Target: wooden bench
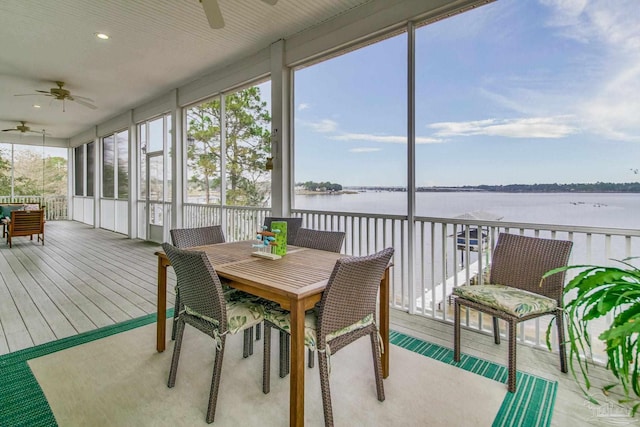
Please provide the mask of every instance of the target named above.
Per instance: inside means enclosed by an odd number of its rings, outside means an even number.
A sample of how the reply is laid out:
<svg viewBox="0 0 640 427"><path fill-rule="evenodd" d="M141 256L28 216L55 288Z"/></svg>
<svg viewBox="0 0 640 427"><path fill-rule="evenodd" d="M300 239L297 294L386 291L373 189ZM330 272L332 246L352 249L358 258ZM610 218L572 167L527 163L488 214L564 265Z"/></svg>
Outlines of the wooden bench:
<svg viewBox="0 0 640 427"><path fill-rule="evenodd" d="M44 209L40 210L24 211L12 211L10 220L8 224L7 237L7 242L10 248L12 247L12 238L20 236L30 236L32 241L34 234L38 236L38 241L42 241L42 245L44 245Z"/></svg>

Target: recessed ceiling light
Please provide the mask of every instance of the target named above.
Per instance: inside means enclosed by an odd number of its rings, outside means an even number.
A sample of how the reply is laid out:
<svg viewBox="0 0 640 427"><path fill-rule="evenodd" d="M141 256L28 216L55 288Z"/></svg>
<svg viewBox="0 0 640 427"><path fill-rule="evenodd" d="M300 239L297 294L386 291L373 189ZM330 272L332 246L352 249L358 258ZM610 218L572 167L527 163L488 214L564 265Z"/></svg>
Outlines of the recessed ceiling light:
<svg viewBox="0 0 640 427"><path fill-rule="evenodd" d="M97 38L104 40L108 40L110 38L107 34L101 33L94 33Z"/></svg>
<svg viewBox="0 0 640 427"><path fill-rule="evenodd" d="M33 104L33 108L39 109L40 107L41 109L41 106L37 104Z"/></svg>

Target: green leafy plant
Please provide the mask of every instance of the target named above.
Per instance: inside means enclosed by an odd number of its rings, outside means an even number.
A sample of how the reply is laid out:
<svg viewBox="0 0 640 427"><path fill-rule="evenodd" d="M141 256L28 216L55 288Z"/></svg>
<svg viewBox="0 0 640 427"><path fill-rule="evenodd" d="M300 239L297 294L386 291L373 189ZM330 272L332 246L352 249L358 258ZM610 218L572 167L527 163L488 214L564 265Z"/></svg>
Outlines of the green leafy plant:
<svg viewBox="0 0 640 427"><path fill-rule="evenodd" d="M622 385L625 398L618 403L631 403L631 415L634 417L640 407L639 360L640 348L639 336L640 332L640 270L629 262L639 257L616 260L621 266L617 267L586 265L579 265L563 267L549 271L544 275L542 280L553 274L571 269L583 269L565 287L564 296L571 298L564 306L568 336L567 345L569 349L569 369L585 394L592 402L599 403L588 392L591 386L589 378L589 362L592 358L591 338L588 327L591 321L611 313L613 320L607 329L597 337L605 343L608 358L607 367L619 382L603 387L605 394L613 388ZM550 337L551 323L547 331L547 346L551 349Z"/></svg>

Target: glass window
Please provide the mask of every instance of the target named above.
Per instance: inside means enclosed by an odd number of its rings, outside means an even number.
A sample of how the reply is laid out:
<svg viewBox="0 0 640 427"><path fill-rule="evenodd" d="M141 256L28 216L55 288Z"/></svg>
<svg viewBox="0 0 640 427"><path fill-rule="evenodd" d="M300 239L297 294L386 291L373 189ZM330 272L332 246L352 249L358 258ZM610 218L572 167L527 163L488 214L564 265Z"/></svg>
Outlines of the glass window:
<svg viewBox="0 0 640 427"><path fill-rule="evenodd" d="M116 197L119 199L128 199L129 190L128 185L129 185L128 142L128 131L124 131L116 134L116 143L118 156L117 159L117 167L118 173L117 184L118 188Z"/></svg>
<svg viewBox="0 0 640 427"><path fill-rule="evenodd" d="M12 144L0 143L0 196L11 196L11 178L12 156Z"/></svg>
<svg viewBox="0 0 640 427"><path fill-rule="evenodd" d="M43 164L43 148L31 146L14 144L14 194L17 196L34 196L43 194L44 185Z"/></svg>
<svg viewBox="0 0 640 427"><path fill-rule="evenodd" d="M146 194L147 190L146 160L147 146L147 122L138 125L138 132L140 147L139 172L139 200L146 200L147 196Z"/></svg>
<svg viewBox="0 0 640 427"><path fill-rule="evenodd" d="M84 175L84 169L85 163L84 156L85 146L83 145L74 148L74 164L75 174L74 172L75 180L75 196L84 196L84 186L85 182Z"/></svg>
<svg viewBox="0 0 640 427"><path fill-rule="evenodd" d="M186 196L185 201L188 203L219 204L221 196L220 150L221 144L220 123L220 98L218 97L198 105L186 109L187 139L186 154L187 160L186 173L187 177L186 186Z"/></svg>
<svg viewBox="0 0 640 427"><path fill-rule="evenodd" d="M148 137L148 152L163 151L163 139L164 135L163 124L163 118L161 117L149 122Z"/></svg>
<svg viewBox="0 0 640 427"><path fill-rule="evenodd" d="M295 165L294 175L295 185L294 206L299 209L396 214L406 214L407 208L407 34L401 34L296 71L294 92ZM381 191L385 191L384 198L385 202L381 202Z"/></svg>
<svg viewBox="0 0 640 427"><path fill-rule="evenodd" d="M271 82L266 82L225 96L225 115L224 119L226 132L225 138L226 152L226 204L233 206L244 206L265 207L270 206L271 173L266 168L267 158L271 156L271 117L270 110Z"/></svg>
<svg viewBox="0 0 640 427"><path fill-rule="evenodd" d="M87 168L86 169L87 176L86 177L86 195L90 197L94 196L95 169L94 163L95 149L95 144L96 143L92 142L86 145L86 152L87 156L86 161Z"/></svg>
<svg viewBox="0 0 640 427"><path fill-rule="evenodd" d="M44 181L44 196L67 196L68 191L67 184L67 154L68 152L66 148L50 147L45 147L43 151Z"/></svg>
<svg viewBox="0 0 640 427"><path fill-rule="evenodd" d="M103 157L102 161L103 165L103 189L102 196L106 198L114 198L114 187L115 149L115 138L113 134L104 138L103 139Z"/></svg>
<svg viewBox="0 0 640 427"><path fill-rule="evenodd" d="M603 183L622 184L637 181L636 169L640 156L639 129L637 117L640 81L630 70L628 59L638 57L637 37L615 36L619 34L637 34L638 14L633 17L612 2L591 5L560 2L501 0L423 27L416 30L416 134L423 139L416 147L416 210L422 216L453 217L475 211L484 211L505 221L632 228L631 224L603 215L601 210L577 210L574 206L597 205L586 201L585 191L596 193L610 191ZM561 193L568 193L570 202L560 198ZM607 204L605 196L595 202Z"/></svg>
<svg viewBox="0 0 640 427"><path fill-rule="evenodd" d="M128 155L128 130L126 130L103 138L103 189L102 196L106 198L127 199L129 192L128 188L129 178ZM114 174L117 170L117 175Z"/></svg>

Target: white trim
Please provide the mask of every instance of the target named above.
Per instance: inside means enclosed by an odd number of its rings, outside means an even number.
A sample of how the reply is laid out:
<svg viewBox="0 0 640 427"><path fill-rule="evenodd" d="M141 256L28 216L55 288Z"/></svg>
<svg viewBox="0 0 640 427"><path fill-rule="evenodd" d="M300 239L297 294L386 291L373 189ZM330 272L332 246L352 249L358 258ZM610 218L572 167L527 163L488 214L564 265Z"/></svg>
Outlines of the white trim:
<svg viewBox="0 0 640 427"><path fill-rule="evenodd" d="M131 113L130 111L126 111L121 114L97 126L96 132L97 136L102 138L121 131L128 128L130 121Z"/></svg>
<svg viewBox="0 0 640 427"><path fill-rule="evenodd" d="M270 60L270 49L266 48L246 58L240 60L235 63L220 69L178 88L178 104L183 107L209 98L215 94L232 91L236 87L249 81L258 79L262 76L266 76L269 72Z"/></svg>
<svg viewBox="0 0 640 427"><path fill-rule="evenodd" d="M176 88L144 104L137 107L133 110L133 119L134 123L140 123L166 114L172 111L174 104L175 94Z"/></svg>

